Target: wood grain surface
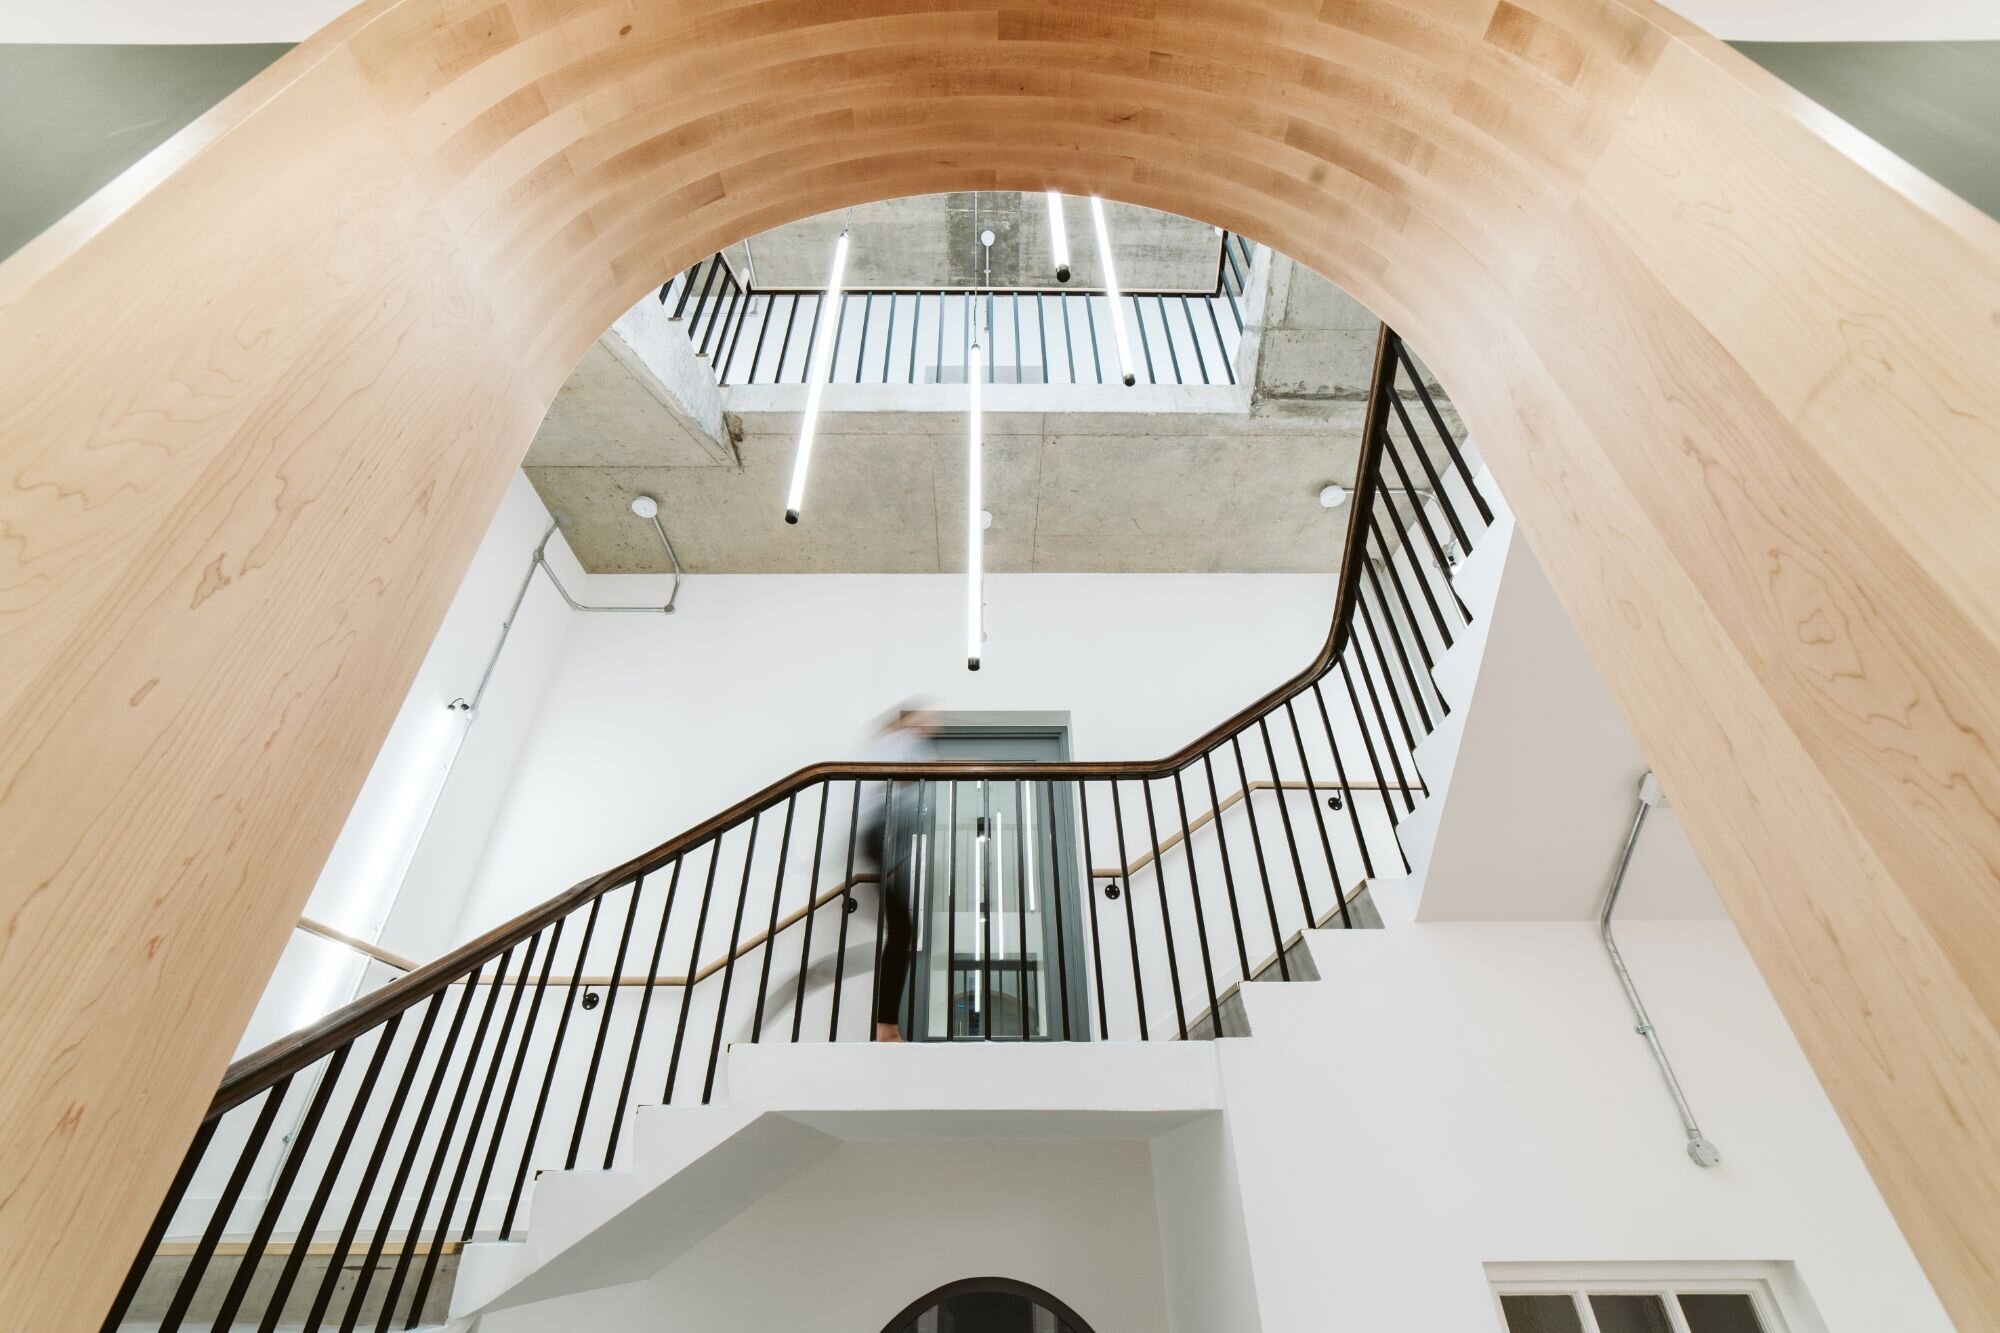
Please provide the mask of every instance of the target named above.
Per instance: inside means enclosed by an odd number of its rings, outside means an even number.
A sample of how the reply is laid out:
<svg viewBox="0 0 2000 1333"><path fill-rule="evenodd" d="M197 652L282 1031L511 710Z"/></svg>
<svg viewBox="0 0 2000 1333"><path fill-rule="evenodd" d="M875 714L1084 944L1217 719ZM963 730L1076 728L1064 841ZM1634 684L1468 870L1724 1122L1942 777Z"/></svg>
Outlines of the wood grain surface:
<svg viewBox="0 0 2000 1333"><path fill-rule="evenodd" d="M1741 931L1927 1271L1963 1328L2000 1328L2000 315L2000 229L1668 12L1639 0L1024 0L1006 5L895 0L375 0L302 45L0 268L0 1226L0 1324L94 1328L181 1154L460 576L546 405L588 343L650 286L727 242L798 217L884 197L979 188L1094 192L1228 226L1319 269L1397 326L1448 387L1657 770Z"/></svg>

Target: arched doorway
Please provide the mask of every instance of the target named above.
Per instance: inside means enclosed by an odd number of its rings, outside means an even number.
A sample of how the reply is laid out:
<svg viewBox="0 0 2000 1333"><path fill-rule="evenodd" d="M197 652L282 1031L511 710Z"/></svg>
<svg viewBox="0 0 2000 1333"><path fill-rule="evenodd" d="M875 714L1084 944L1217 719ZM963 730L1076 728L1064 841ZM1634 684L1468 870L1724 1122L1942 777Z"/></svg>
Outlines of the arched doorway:
<svg viewBox="0 0 2000 1333"><path fill-rule="evenodd" d="M1028 1283L1000 1277L980 1277L946 1284L912 1302L885 1326L882 1333L1094 1333L1088 1324L1058 1298Z"/></svg>

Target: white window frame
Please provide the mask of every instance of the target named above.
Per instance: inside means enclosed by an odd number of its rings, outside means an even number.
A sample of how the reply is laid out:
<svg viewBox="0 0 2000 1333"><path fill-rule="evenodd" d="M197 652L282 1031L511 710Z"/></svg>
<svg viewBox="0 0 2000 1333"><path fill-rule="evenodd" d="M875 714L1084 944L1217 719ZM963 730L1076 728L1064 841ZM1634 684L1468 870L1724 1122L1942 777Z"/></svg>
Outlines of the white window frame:
<svg viewBox="0 0 2000 1333"><path fill-rule="evenodd" d="M1584 1333L1601 1333L1587 1296L1620 1294L1676 1296L1683 1294L1741 1294L1749 1296L1766 1333L1824 1333L1824 1327L1800 1294L1790 1265L1747 1262L1637 1262L1629 1263L1496 1263L1485 1265L1493 1295L1497 1330L1507 1331L1502 1295L1569 1295L1578 1308ZM1662 1302L1675 1333L1691 1333L1676 1300Z"/></svg>

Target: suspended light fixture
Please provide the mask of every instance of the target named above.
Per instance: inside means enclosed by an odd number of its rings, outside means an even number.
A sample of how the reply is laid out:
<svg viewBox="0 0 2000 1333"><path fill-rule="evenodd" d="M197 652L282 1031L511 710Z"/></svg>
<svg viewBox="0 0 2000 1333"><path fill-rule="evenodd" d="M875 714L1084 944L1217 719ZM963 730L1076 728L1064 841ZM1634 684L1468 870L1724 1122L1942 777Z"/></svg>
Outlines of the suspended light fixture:
<svg viewBox="0 0 2000 1333"><path fill-rule="evenodd" d="M1091 208L1107 297L1110 303L1114 337L1123 383L1128 386L1136 384L1130 358L1128 337L1122 314L1122 298L1118 287L1108 231L1101 198L1092 196Z"/></svg>
<svg viewBox="0 0 2000 1333"><path fill-rule="evenodd" d="M967 655L969 671L979 671L981 664L983 629L983 531L981 391L983 352L979 341L974 340L969 351L968 380L970 393L969 412L967 557Z"/></svg>
<svg viewBox="0 0 2000 1333"><path fill-rule="evenodd" d="M1049 218L1050 241L1055 275L1059 283L1067 283L1071 276L1070 262L1061 194L1051 189L1046 195Z"/></svg>
<svg viewBox="0 0 2000 1333"><path fill-rule="evenodd" d="M799 521L823 388L829 377L834 348L835 331L849 242L847 231L844 227L837 240L825 296L819 309L819 326L814 339L813 354L807 377L807 395L785 515L787 523L795 524Z"/></svg>

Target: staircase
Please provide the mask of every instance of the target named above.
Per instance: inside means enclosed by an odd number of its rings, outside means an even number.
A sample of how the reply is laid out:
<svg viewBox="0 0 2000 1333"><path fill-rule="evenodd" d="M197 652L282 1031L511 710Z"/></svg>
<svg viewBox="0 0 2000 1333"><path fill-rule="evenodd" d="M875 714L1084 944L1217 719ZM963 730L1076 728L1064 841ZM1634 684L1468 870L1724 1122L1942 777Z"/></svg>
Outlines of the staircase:
<svg viewBox="0 0 2000 1333"><path fill-rule="evenodd" d="M1335 612L1324 648L1303 671L1172 755L1153 762L822 764L801 771L232 1067L103 1327L407 1328L610 1287L655 1273L841 1142L964 1136L1151 1143L1217 1111L1215 1037L1255 1037L1268 984L1317 980L1313 938L1406 913L1432 841L1512 524L1393 332L1382 331ZM911 1044L869 1046L885 923L878 875L858 834L866 809L912 787L946 848L913 876L920 946L942 961L923 1002L907 986L899 1021Z"/></svg>

